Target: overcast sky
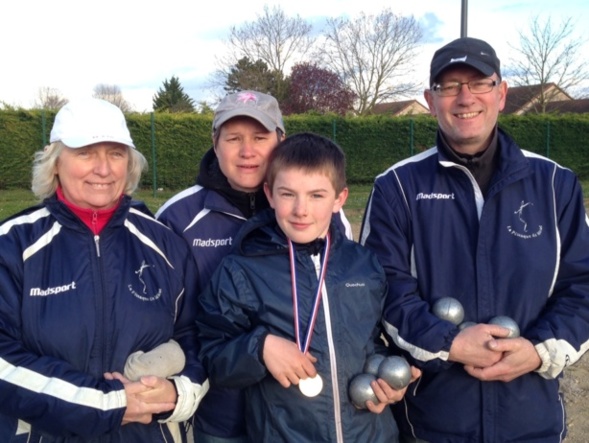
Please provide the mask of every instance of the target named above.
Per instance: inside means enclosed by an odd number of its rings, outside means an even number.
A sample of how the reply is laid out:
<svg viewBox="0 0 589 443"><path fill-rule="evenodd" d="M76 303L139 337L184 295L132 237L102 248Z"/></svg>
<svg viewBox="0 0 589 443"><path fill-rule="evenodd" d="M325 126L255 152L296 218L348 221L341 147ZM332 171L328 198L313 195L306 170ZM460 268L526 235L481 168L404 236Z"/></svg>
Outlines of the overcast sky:
<svg viewBox="0 0 589 443"><path fill-rule="evenodd" d="M67 99L92 95L93 88L98 84L113 84L120 87L126 100L138 111L151 111L152 98L164 81L172 76L178 77L186 93L196 101L213 99L207 86L216 67L216 59L225 52L225 43L230 27L253 21L262 14L264 5L279 5L289 17L298 15L312 23L318 33L327 17L356 16L360 11L373 15L388 7L398 15L412 15L424 25L425 40L416 63L416 77L426 87L431 56L438 47L460 36L462 0L287 0L210 1L182 0L106 0L92 2L80 0L3 0L0 5L0 40L3 46L0 76L0 101L15 106L30 107L38 100L40 87L56 88ZM504 66L514 54L507 42L517 45L519 41L517 31L529 29L529 20L538 13L542 17L552 16L553 25L570 16L574 19L578 35L586 34L589 17L589 0L468 0L468 35L486 40L496 49ZM589 59L589 42L582 56Z"/></svg>

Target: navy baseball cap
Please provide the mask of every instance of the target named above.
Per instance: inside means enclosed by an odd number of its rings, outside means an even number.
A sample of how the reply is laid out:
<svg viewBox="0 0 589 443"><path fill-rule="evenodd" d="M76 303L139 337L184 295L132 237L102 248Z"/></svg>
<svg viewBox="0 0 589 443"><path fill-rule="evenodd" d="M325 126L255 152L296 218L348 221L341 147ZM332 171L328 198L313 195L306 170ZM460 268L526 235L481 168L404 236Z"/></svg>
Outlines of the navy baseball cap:
<svg viewBox="0 0 589 443"><path fill-rule="evenodd" d="M494 49L486 42L479 39L468 37L462 37L451 42L439 49L435 52L431 62L430 73L430 87L442 72L449 67L458 64L464 64L475 68L486 76L490 76L496 73L501 79L500 66L500 61L496 54Z"/></svg>

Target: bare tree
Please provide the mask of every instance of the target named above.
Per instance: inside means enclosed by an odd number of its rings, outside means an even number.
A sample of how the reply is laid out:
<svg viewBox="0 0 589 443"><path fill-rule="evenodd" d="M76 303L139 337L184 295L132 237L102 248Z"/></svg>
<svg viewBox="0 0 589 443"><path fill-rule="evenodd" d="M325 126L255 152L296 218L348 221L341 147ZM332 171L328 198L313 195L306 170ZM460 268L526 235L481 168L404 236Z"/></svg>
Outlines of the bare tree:
<svg viewBox="0 0 589 443"><path fill-rule="evenodd" d="M51 110L58 110L66 104L68 103L68 99L64 98L60 91L54 88L48 87L40 87L38 91L38 97L35 103L35 107L40 109Z"/></svg>
<svg viewBox="0 0 589 443"><path fill-rule="evenodd" d="M98 84L94 87L93 94L93 98L99 98L107 101L119 107L124 113L130 112L133 110L131 105L124 99L121 89L118 85L104 84Z"/></svg>
<svg viewBox="0 0 589 443"><path fill-rule="evenodd" d="M265 4L263 16L258 16L256 21L246 23L238 27L232 27L230 31L229 44L233 47L237 60L246 57L252 60L263 60L271 70L279 71L284 73L285 66L296 58L305 55L314 42L310 35L312 26L299 16L293 18L287 17L282 9L278 6L269 7Z"/></svg>
<svg viewBox="0 0 589 443"><path fill-rule="evenodd" d="M404 17L396 15L389 9L385 9L377 15L366 15L362 12L356 19L340 18L328 19L324 35L325 43L320 50L323 61L329 69L339 74L355 93L358 97L354 109L357 114L362 115L369 113L376 104L389 101L395 98L412 96L421 90L421 85L410 79L413 72L413 62L416 55L418 46L422 38L422 27L413 17Z"/></svg>
<svg viewBox="0 0 589 443"><path fill-rule="evenodd" d="M510 61L512 65L508 71L511 79L516 86L526 86L541 85L540 93L536 108L537 113L545 113L547 104L560 92L555 88L549 88L553 83L568 94L573 94L576 89L589 79L589 63L582 55L582 48L586 42L582 38L574 36L574 24L571 18L564 19L558 26L553 26L550 16L544 22L536 15L531 20L527 32L519 31L519 47L509 45L519 53L516 58Z"/></svg>
<svg viewBox="0 0 589 443"><path fill-rule="evenodd" d="M231 27L228 43L232 49L230 57L223 64L227 66L232 66L245 57L252 61L262 60L272 72L276 72L279 76L286 77L285 69L288 65L300 60L310 50L314 40L311 36L312 26L299 16L293 17L287 17L282 9L277 5L270 7L265 4L263 14L254 21L243 24L238 27Z"/></svg>

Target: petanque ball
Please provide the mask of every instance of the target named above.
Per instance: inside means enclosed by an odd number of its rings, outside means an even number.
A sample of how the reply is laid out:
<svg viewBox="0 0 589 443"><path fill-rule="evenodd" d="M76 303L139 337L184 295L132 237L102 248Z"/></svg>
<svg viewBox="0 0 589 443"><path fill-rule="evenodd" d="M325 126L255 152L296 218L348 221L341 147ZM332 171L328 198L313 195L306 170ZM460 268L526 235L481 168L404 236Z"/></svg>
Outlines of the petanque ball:
<svg viewBox="0 0 589 443"><path fill-rule="evenodd" d="M355 376L351 381L349 387L349 397L354 406L359 409L366 409L366 401L370 400L375 404L381 403L376 396L371 386L371 382L376 380L376 376L369 374L363 373Z"/></svg>
<svg viewBox="0 0 589 443"><path fill-rule="evenodd" d="M362 372L376 376L377 376L379 367L382 362L385 358L385 356L381 354L372 354L366 361Z"/></svg>
<svg viewBox="0 0 589 443"><path fill-rule="evenodd" d="M510 332L507 338L514 338L520 336L520 330L518 324L511 318L507 316L497 316L489 320L489 324L493 324L509 329Z"/></svg>
<svg viewBox="0 0 589 443"><path fill-rule="evenodd" d="M456 325L458 325L463 321L464 317L464 311L463 307L459 301L451 297L444 297L437 300L434 304L432 308L432 312L439 318L450 322Z"/></svg>
<svg viewBox="0 0 589 443"><path fill-rule="evenodd" d="M467 321L460 323L458 326L460 330L462 330L469 327L477 325L475 324L477 323L470 321Z"/></svg>
<svg viewBox="0 0 589 443"><path fill-rule="evenodd" d="M378 377L384 380L388 385L397 390L402 389L409 385L411 378L411 367L404 357L397 356L389 356L383 360L378 369Z"/></svg>

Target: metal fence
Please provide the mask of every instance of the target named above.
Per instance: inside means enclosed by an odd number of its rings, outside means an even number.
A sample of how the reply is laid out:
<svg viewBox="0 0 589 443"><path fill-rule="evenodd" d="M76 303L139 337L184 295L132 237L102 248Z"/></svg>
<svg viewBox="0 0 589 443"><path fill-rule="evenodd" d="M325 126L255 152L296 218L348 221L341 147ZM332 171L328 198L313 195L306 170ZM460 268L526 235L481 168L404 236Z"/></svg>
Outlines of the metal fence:
<svg viewBox="0 0 589 443"><path fill-rule="evenodd" d="M315 132L335 140L343 149L347 157L347 177L349 183L372 183L375 177L395 163L434 145L437 122L430 116L399 117L376 116L361 118L337 118L322 116L286 116L285 121L287 135L305 131ZM202 156L211 146L211 117L192 114L129 114L126 120L137 148L148 158L149 170L143 177L141 187L156 190L161 188L175 190L184 188L194 183ZM573 169L582 179L589 179L589 115L573 115L560 117L542 116L527 117L511 116L500 116L499 125L510 134L522 148L549 157L564 166ZM0 111L0 188L29 188L33 153L47 144L54 114L30 111Z"/></svg>

